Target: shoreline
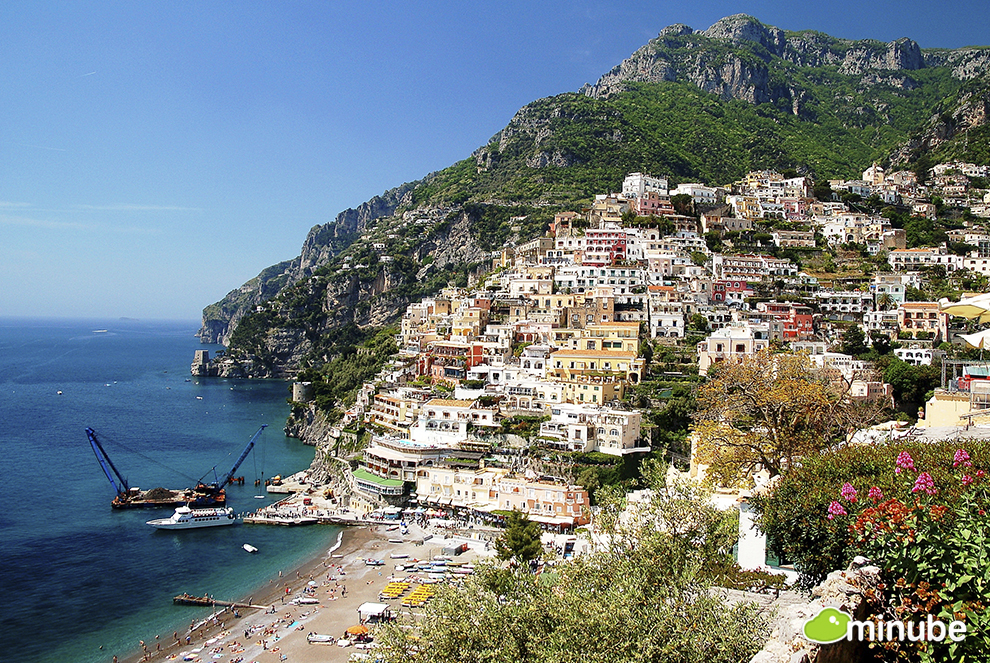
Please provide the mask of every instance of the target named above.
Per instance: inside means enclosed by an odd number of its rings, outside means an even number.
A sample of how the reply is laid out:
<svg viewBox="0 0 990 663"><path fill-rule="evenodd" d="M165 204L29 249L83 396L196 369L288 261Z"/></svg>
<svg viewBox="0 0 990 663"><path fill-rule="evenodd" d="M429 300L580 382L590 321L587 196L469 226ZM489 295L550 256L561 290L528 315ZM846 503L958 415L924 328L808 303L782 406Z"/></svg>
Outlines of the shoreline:
<svg viewBox="0 0 990 663"><path fill-rule="evenodd" d="M261 584L245 602L265 606L270 609L240 609L238 618L231 609L219 610L196 623L193 632L179 634L178 642L170 635L149 645L147 655L139 648L130 652L118 663L137 663L145 661L216 661L220 663L246 663L290 660L294 663L345 663L350 657L353 647L309 643L305 634L314 633L340 638L345 630L361 622L358 608L364 603L388 603L396 616L414 614L411 608L401 606L401 599L380 599L380 592L397 572L396 565L405 565L415 559L424 560L440 554L444 547L457 543L468 543L468 550L457 557L458 561L471 562L489 554L484 538L474 536L446 539L414 524L409 525L409 534L399 541L386 522L343 528L335 544L286 573ZM383 561L383 565L367 565L364 560L372 557ZM307 597L307 603L295 602L301 597Z"/></svg>
<svg viewBox="0 0 990 663"><path fill-rule="evenodd" d="M286 572L269 579L267 585L260 581L255 590L245 596L232 600L238 603L253 603L257 605L274 606L277 610L287 605L284 601L286 586L290 589L289 596L294 596L314 577L326 570L334 555L344 555L338 561L344 561L354 553L364 549L375 538L367 526L341 527L336 542L328 549L322 550ZM140 663L148 661L180 661L180 657L170 658L174 653L204 646L205 642L228 630L243 629L246 624L254 624L258 619L273 615L254 608L237 608L241 617L236 617L232 608L222 608L216 610L208 616L192 622L194 629L185 628L178 631L179 639L175 640L171 635L151 636L141 641L147 648L147 654L138 646L121 655L116 656L117 663ZM107 660L113 662L113 653L107 653ZM208 660L210 656L200 656L200 660ZM190 636L190 643L186 643L186 636Z"/></svg>

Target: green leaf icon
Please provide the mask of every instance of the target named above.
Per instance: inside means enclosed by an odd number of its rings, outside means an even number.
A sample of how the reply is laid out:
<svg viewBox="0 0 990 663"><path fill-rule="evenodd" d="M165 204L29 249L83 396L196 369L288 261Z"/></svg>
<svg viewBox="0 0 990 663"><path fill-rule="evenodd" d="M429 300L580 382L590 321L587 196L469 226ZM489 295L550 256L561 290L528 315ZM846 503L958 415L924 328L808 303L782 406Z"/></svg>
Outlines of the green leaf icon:
<svg viewBox="0 0 990 663"><path fill-rule="evenodd" d="M822 644L828 644L845 638L847 634L847 625L850 620L850 616L833 607L824 607L819 613L804 624L803 631L805 637L810 641Z"/></svg>

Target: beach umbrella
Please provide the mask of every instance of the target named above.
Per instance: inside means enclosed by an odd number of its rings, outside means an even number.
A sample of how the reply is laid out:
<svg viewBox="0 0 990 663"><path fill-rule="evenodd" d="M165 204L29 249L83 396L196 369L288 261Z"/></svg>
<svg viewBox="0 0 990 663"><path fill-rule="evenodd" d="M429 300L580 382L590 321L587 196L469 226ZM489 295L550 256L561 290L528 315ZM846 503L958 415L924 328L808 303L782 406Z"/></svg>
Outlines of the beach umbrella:
<svg viewBox="0 0 990 663"><path fill-rule="evenodd" d="M361 635L369 633L368 627L362 624L358 624L347 629L346 632L353 635Z"/></svg>
<svg viewBox="0 0 990 663"><path fill-rule="evenodd" d="M959 334L958 336L963 339L966 343L975 348L981 349L986 349L990 348L990 328L982 331L971 334Z"/></svg>
<svg viewBox="0 0 990 663"><path fill-rule="evenodd" d="M940 300L940 310L952 316L956 316L971 319L975 319L982 323L986 322L990 322L990 293L985 293L976 296L962 299L957 303L950 302L946 299Z"/></svg>
<svg viewBox="0 0 990 663"><path fill-rule="evenodd" d="M308 584L309 586L313 587L317 586L317 582L313 581L309 581Z"/></svg>

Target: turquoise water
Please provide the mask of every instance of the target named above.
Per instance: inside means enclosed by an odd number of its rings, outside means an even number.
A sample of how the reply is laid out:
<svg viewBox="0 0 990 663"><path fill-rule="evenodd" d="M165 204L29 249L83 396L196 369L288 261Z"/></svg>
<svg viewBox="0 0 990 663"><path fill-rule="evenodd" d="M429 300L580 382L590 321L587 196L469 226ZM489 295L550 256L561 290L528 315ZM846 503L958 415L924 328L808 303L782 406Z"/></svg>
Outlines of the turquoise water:
<svg viewBox="0 0 990 663"><path fill-rule="evenodd" d="M4 502L0 515L0 572L6 599L0 607L0 635L19 661L96 663L132 652L141 640L167 638L210 610L173 606L170 598L178 593L211 594L217 598L242 599L283 571L334 545L338 529L329 527L283 528L245 525L171 533L155 530L144 521L169 515L170 510L110 510L113 493L86 438L85 427L93 427L116 465L133 486L183 488L202 478L210 480L227 472L262 423L269 425L237 473L246 477L245 486L228 486L228 505L241 513L271 502L273 498L255 499L254 479L290 474L309 466L314 450L284 436L281 429L288 414L286 382L194 379L188 373L195 349L220 349L201 345L194 336L197 322L0 319L0 434ZM260 551L250 556L240 547L248 542Z"/></svg>

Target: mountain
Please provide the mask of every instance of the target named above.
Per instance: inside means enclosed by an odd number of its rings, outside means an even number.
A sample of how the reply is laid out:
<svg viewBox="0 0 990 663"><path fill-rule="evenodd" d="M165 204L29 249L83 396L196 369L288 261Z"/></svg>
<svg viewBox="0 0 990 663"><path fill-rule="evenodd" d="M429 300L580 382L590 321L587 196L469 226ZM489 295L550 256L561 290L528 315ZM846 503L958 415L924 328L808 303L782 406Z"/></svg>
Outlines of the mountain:
<svg viewBox="0 0 990 663"><path fill-rule="evenodd" d="M819 178L852 177L873 162L902 168L920 159L938 161L959 156L978 163L990 163L987 108L990 97L990 48L922 49L908 38L890 42L841 40L815 31L787 32L742 14L722 19L702 33L683 25L672 25L594 83L578 91L537 100L519 110L506 127L468 157L446 169L391 190L310 230L298 258L269 268L204 311L201 340L230 344L230 356L218 370L231 375L279 376L326 363L378 327L395 321L407 304L448 284L465 284L505 240L526 240L543 232L556 211L579 208L598 193L618 190L625 173L639 171L666 176L673 182L729 183L754 169L792 170Z"/></svg>

